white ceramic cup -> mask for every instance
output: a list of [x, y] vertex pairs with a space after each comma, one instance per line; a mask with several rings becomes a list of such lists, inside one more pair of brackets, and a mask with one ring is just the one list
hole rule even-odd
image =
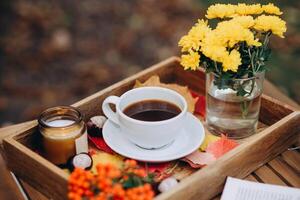
[[[121, 131], [130, 141], [143, 148], [150, 149], [155, 149], [163, 147], [173, 142], [180, 132], [184, 125], [186, 117], [187, 111], [187, 103], [183, 96], [172, 90], [160, 87], [143, 87], [134, 89], [128, 91], [119, 97], [115, 96], [110, 96], [105, 99], [102, 105], [103, 111], [107, 118], [116, 124], [120, 127]], [[128, 106], [134, 103], [139, 102], [145, 100], [160, 100], [169, 102], [174, 104], [178, 106], [182, 111], [176, 116], [172, 118], [166, 120], [158, 121], [143, 121], [134, 119], [130, 117], [123, 113], [124, 109]], [[112, 110], [109, 104], [115, 104], [116, 112]]]

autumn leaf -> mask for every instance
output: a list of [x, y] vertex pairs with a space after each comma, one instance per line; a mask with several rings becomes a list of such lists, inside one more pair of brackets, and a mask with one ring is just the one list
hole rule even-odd
[[191, 91], [192, 96], [195, 98], [197, 98], [197, 100], [195, 104], [194, 114], [198, 114], [204, 118], [205, 118], [206, 114], [206, 100], [205, 96], [197, 94], [196, 92]]
[[115, 153], [105, 142], [103, 138], [104, 137], [95, 137], [88, 135], [89, 140], [100, 150], [110, 154], [115, 154]]
[[213, 154], [205, 152], [201, 152], [197, 150], [195, 151], [184, 158], [180, 160], [182, 160], [186, 162], [193, 168], [200, 168], [206, 165], [211, 163], [216, 160], [215, 156]]
[[206, 151], [207, 146], [211, 143], [216, 141], [220, 139], [220, 137], [213, 135], [209, 133], [207, 135], [207, 132], [204, 140], [199, 149], [202, 151]]
[[[144, 164], [146, 171], [147, 169], [149, 173], [162, 173], [168, 169], [172, 163], [170, 162], [165, 162], [163, 163], [145, 163], [145, 166]], [[142, 164], [141, 166], [143, 166]]]
[[208, 145], [206, 149], [206, 152], [213, 154], [217, 159], [229, 151], [238, 146], [238, 143], [236, 141], [229, 139], [224, 135], [222, 135], [220, 139], [216, 141], [209, 144]]

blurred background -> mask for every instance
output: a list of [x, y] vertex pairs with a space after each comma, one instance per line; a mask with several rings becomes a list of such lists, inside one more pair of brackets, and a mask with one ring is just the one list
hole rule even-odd
[[[235, 3], [244, 1], [167, 0], [163, 1], [153, 0], [59, 0], [44, 1], [22, 0], [0, 0], [0, 121], [0, 125], [19, 122], [36, 118], [39, 113], [46, 108], [57, 105], [66, 105], [71, 104], [83, 98], [170, 56], [180, 54], [177, 44], [180, 37], [188, 31], [198, 18], [202, 18], [208, 6], [216, 2], [225, 3]], [[267, 77], [286, 94], [300, 103], [300, 11], [300, 1], [290, 0], [281, 0], [275, 2], [284, 12], [283, 18], [287, 21], [288, 31], [285, 39], [272, 38], [271, 45], [274, 50], [268, 63], [271, 71], [267, 73]], [[247, 3], [255, 2], [266, 3], [271, 1], [248, 1]]]

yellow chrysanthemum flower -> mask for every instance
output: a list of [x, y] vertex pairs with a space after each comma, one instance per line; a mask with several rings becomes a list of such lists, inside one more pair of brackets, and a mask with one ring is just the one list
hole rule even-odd
[[252, 46], [259, 46], [262, 44], [256, 40], [255, 39], [253, 34], [249, 29], [245, 28], [239, 23], [233, 20], [229, 20], [231, 21], [226, 21], [220, 22], [214, 31], [216, 32], [220, 39], [223, 43], [224, 44], [231, 48], [236, 44], [242, 41], [245, 41], [248, 45]]
[[207, 22], [207, 21], [202, 20], [198, 20], [198, 23], [195, 24], [189, 32], [189, 33], [181, 38], [178, 44], [181, 48], [182, 46], [182, 52], [187, 52], [191, 50], [193, 50], [198, 51], [201, 45], [201, 42], [204, 38], [210, 31], [211, 29], [208, 27]]
[[207, 10], [206, 18], [208, 19], [221, 18], [221, 19], [226, 17], [230, 17], [234, 16], [235, 12], [235, 6], [231, 4], [226, 4], [228, 5], [222, 4], [214, 4], [216, 5], [211, 5]]
[[201, 50], [204, 55], [217, 62], [222, 62], [224, 58], [228, 56], [228, 53], [225, 47], [224, 46], [208, 45], [204, 45], [206, 46], [202, 46]]
[[243, 27], [246, 28], [251, 28], [254, 24], [254, 20], [252, 16], [237, 16], [233, 18], [230, 20], [238, 23]]
[[184, 36], [180, 39], [180, 40], [178, 44], [181, 48], [182, 47], [181, 51], [183, 52], [187, 52], [191, 50], [191, 49], [195, 49], [195, 50], [199, 49], [200, 45], [200, 40], [197, 39], [199, 38], [193, 37], [190, 35], [186, 35]]
[[182, 55], [181, 58], [181, 62], [180, 62], [181, 64], [184, 68], [186, 70], [188, 69], [195, 70], [199, 67], [200, 57], [200, 55], [196, 52], [190, 51], [190, 53], [188, 54]]
[[236, 7], [235, 9], [235, 13], [239, 15], [257, 15], [262, 13], [263, 11], [263, 10], [260, 4], [247, 5], [243, 3], [239, 3]]
[[248, 15], [258, 15], [262, 13], [263, 11], [261, 4], [251, 4], [253, 5], [248, 5]]
[[271, 16], [261, 15], [255, 19], [255, 23], [254, 27], [256, 30], [263, 31], [265, 32], [270, 31], [274, 34], [280, 36], [278, 37], [284, 38], [283, 33], [285, 33], [287, 29], [286, 26], [286, 22], [276, 16]]
[[223, 68], [223, 72], [224, 70], [225, 72], [229, 70], [234, 71], [232, 72], [237, 72], [239, 66], [242, 64], [240, 54], [237, 50], [236, 51], [235, 49], [230, 52], [229, 56], [225, 57], [224, 58], [222, 64]]
[[263, 9], [265, 13], [279, 15], [283, 14], [282, 13], [279, 8], [272, 3], [268, 3], [270, 4], [264, 5], [262, 6], [262, 10]]

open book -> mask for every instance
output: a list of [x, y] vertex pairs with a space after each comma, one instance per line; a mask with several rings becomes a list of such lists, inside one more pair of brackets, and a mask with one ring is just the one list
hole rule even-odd
[[222, 200], [300, 200], [300, 189], [298, 188], [294, 188], [267, 184], [259, 183], [228, 177], [223, 192], [221, 199]]

